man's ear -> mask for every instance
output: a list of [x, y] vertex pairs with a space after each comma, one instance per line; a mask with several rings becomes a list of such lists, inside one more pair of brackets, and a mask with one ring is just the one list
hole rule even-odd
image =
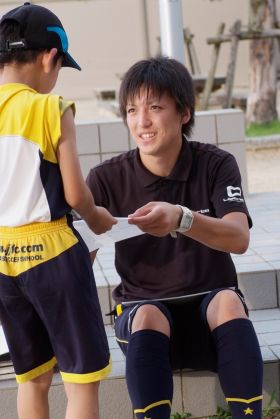
[[183, 125], [187, 123], [189, 121], [191, 117], [190, 112], [188, 108], [186, 108], [186, 109], [182, 114], [182, 123]]
[[52, 48], [52, 49], [48, 51], [44, 51], [42, 57], [42, 65], [45, 72], [48, 73], [52, 70], [54, 66], [53, 62], [54, 58], [58, 51], [56, 48]]

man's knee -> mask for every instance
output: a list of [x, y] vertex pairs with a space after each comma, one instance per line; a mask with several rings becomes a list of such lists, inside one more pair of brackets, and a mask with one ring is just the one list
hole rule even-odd
[[239, 318], [247, 318], [244, 306], [239, 297], [233, 290], [223, 290], [216, 294], [210, 302], [207, 311], [207, 319], [209, 326], [211, 330], [228, 321]]
[[140, 305], [133, 319], [132, 326], [132, 333], [136, 332], [136, 331], [149, 329], [150, 330], [154, 330], [162, 333], [169, 337], [170, 337], [170, 327], [169, 322], [167, 318], [164, 314], [157, 306], [150, 304]]

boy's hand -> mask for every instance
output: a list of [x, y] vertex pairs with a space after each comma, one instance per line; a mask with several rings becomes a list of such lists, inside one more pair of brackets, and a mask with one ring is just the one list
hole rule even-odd
[[104, 233], [109, 230], [111, 230], [112, 226], [117, 223], [117, 220], [104, 208], [99, 206], [95, 206], [94, 214], [92, 218], [92, 222], [88, 223], [88, 224], [92, 231], [96, 234], [100, 234]]

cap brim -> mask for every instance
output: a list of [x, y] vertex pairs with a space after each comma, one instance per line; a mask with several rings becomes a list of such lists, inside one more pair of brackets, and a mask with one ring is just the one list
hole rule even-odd
[[62, 65], [64, 67], [71, 67], [81, 71], [81, 67], [78, 64], [67, 51], [64, 56], [64, 59]]

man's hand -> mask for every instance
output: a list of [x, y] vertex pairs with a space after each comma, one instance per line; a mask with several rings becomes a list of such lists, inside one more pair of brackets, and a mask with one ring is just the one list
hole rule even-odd
[[[182, 234], [199, 242], [213, 249], [229, 253], [243, 254], [247, 249], [249, 244], [249, 229], [247, 215], [241, 212], [232, 212], [225, 215], [221, 218], [210, 217], [193, 211], [194, 217], [191, 229]], [[180, 207], [164, 202], [151, 202], [136, 210], [133, 214], [129, 215], [129, 223], [137, 225], [144, 232], [155, 236], [162, 237], [175, 230], [178, 226], [180, 218], [182, 214]]]
[[165, 236], [178, 227], [179, 221], [182, 215], [182, 210], [178, 206], [165, 202], [150, 202], [142, 207], [138, 209], [132, 214], [129, 215], [129, 223], [137, 225], [140, 229], [146, 233], [156, 236], [161, 237]]
[[100, 234], [104, 233], [109, 230], [111, 230], [112, 226], [117, 223], [117, 221], [110, 213], [108, 210], [104, 208], [99, 206], [95, 206], [94, 212], [92, 217], [91, 218], [92, 221], [87, 223], [91, 230], [96, 234]]

